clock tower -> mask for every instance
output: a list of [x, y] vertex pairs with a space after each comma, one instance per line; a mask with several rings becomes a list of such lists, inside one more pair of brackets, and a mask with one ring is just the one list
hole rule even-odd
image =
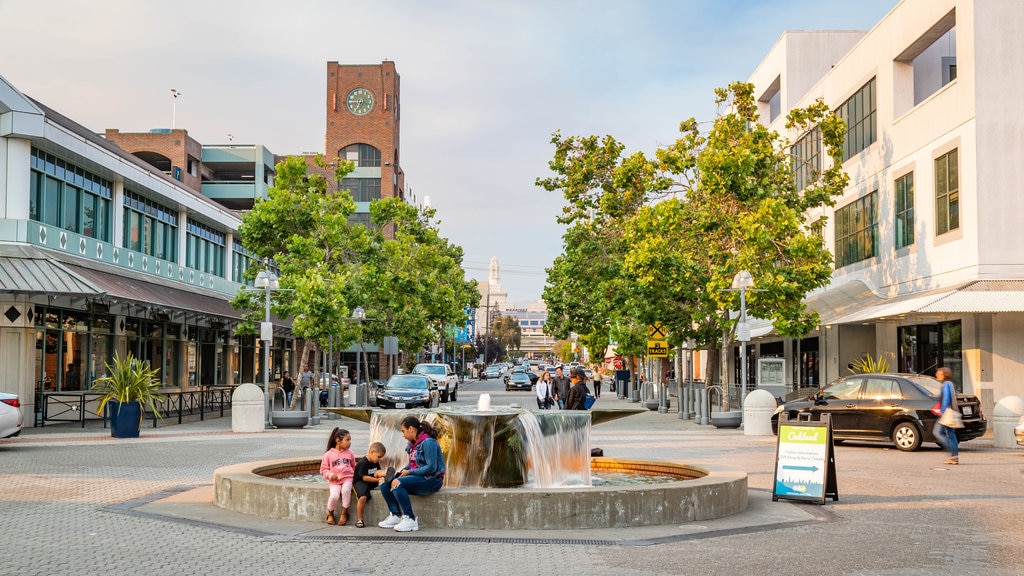
[[349, 65], [327, 62], [327, 79], [325, 155], [327, 159], [340, 158], [355, 162], [355, 170], [340, 183], [342, 189], [349, 189], [358, 206], [356, 217], [368, 220], [369, 202], [382, 197], [405, 197], [404, 174], [400, 166], [400, 81], [393, 61], [384, 61], [378, 65]]

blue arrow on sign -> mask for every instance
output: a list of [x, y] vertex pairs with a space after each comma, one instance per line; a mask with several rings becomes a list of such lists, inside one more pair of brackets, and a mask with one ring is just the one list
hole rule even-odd
[[819, 469], [815, 466], [801, 466], [783, 465], [782, 468], [784, 470], [790, 470], [809, 471], [814, 472]]

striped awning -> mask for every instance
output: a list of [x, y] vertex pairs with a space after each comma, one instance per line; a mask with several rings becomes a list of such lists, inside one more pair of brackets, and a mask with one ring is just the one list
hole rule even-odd
[[943, 296], [917, 310], [922, 313], [977, 313], [1020, 312], [1024, 311], [1024, 280], [986, 280], [974, 282], [964, 287]]
[[93, 296], [98, 295], [103, 292], [85, 281], [62, 264], [44, 256], [37, 250], [31, 247], [14, 245], [2, 245], [0, 249], [0, 291], [21, 294], [45, 294], [57, 296], [68, 295], [76, 295]]

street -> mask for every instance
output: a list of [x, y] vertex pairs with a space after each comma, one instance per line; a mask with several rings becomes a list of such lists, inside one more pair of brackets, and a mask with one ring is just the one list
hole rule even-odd
[[[846, 443], [835, 447], [839, 500], [823, 505], [770, 501], [775, 451], [775, 437], [744, 436], [739, 430], [720, 430], [652, 411], [594, 427], [591, 439], [608, 457], [675, 460], [739, 468], [749, 473], [751, 509], [734, 517], [693, 525], [618, 530], [497, 532], [424, 530], [400, 535], [373, 526], [363, 529], [260, 519], [224, 512], [203, 499], [216, 467], [237, 462], [322, 454], [329, 431], [339, 425], [352, 431], [354, 452], [365, 453], [369, 425], [348, 419], [328, 420], [311, 428], [232, 434], [230, 417], [147, 428], [137, 440], [112, 440], [107, 429], [61, 425], [26, 429], [20, 437], [0, 442], [0, 574], [295, 574], [319, 572], [357, 574], [628, 574], [981, 574], [1020, 575], [1024, 559], [1024, 450], [995, 450], [987, 437], [961, 444], [961, 465], [943, 466], [944, 453], [932, 444], [910, 454], [881, 445]], [[505, 392], [501, 380], [464, 382], [455, 405], [475, 405], [481, 393], [490, 393], [492, 406], [515, 402], [534, 409], [533, 392]], [[595, 408], [634, 406], [606, 391]]]

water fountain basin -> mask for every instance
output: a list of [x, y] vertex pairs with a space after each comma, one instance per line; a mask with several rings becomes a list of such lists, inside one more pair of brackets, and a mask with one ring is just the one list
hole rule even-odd
[[[475, 488], [446, 488], [428, 497], [412, 497], [421, 528], [478, 529], [581, 529], [637, 527], [709, 520], [742, 512], [748, 506], [747, 475], [743, 471], [668, 461], [642, 461], [607, 458], [591, 458], [591, 469], [616, 472], [650, 473], [676, 476], [678, 480], [663, 483], [605, 487], [575, 487], [564, 489], [518, 487], [514, 489]], [[226, 510], [268, 518], [322, 522], [328, 493], [327, 484], [280, 479], [292, 476], [319, 472], [320, 458], [307, 458], [250, 462], [219, 468], [214, 473], [214, 499], [217, 506]], [[366, 520], [371, 525], [388, 515], [383, 500], [377, 493], [367, 506]]]

